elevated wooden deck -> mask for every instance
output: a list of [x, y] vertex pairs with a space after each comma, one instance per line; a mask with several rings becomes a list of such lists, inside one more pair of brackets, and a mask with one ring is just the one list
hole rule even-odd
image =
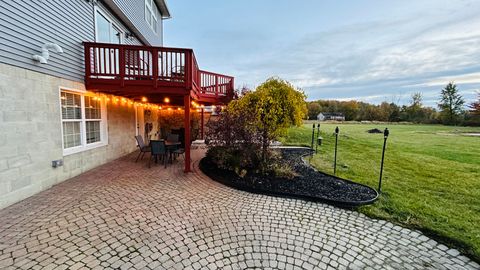
[[115, 44], [84, 42], [85, 60], [85, 82], [88, 90], [114, 94], [136, 99], [146, 96], [151, 103], [161, 103], [164, 98], [168, 96], [174, 102], [183, 103], [183, 97], [189, 95], [191, 99], [203, 104], [226, 104], [233, 98], [234, 88], [234, 78], [226, 75], [200, 70], [195, 57], [193, 50], [189, 49], [145, 46], [119, 45]]

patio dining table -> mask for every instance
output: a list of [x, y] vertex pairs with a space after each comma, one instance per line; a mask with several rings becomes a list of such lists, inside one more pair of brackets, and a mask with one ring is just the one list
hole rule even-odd
[[171, 164], [172, 162], [173, 164], [173, 157], [172, 159], [173, 151], [174, 151], [178, 148], [177, 147], [181, 145], [181, 142], [175, 141], [169, 141], [162, 139], [160, 140], [150, 140], [150, 142], [153, 141], [163, 141], [165, 144], [166, 149], [168, 152], [169, 157], [168, 158]]
[[150, 140], [150, 142], [153, 141], [162, 141], [164, 142], [166, 147], [168, 148], [172, 148], [172, 147], [181, 145], [181, 142], [168, 141], [163, 139], [159, 139], [161, 140]]
[[165, 146], [168, 148], [174, 148], [172, 147], [177, 146], [181, 145], [181, 142], [165, 141]]

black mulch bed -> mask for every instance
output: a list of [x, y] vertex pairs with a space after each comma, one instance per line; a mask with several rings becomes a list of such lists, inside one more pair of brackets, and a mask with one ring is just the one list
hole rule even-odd
[[364, 205], [373, 203], [378, 198], [378, 193], [373, 188], [317, 171], [305, 162], [302, 158], [311, 154], [312, 150], [309, 148], [278, 148], [282, 155], [284, 161], [291, 165], [294, 170], [298, 175], [292, 179], [280, 178], [255, 174], [248, 174], [242, 178], [233, 172], [228, 170], [220, 169], [207, 157], [200, 160], [200, 169], [212, 179], [229, 186], [242, 190], [257, 193], [290, 197], [296, 197], [309, 200], [326, 202], [341, 206], [348, 207]]

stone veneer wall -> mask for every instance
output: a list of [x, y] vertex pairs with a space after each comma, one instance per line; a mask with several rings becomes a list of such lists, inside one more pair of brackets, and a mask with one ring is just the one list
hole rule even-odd
[[[100, 165], [135, 151], [136, 145], [134, 138], [135, 132], [135, 110], [133, 105], [107, 104], [108, 145], [64, 157], [62, 147], [59, 90], [59, 86], [74, 89], [84, 90], [85, 86], [81, 83], [67, 80], [0, 63], [0, 209], [48, 188], [53, 185], [75, 176]], [[51, 160], [63, 159], [64, 163], [62, 167], [52, 168]]]

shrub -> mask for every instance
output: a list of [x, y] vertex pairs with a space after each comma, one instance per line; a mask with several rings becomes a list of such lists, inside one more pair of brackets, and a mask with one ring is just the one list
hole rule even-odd
[[206, 131], [207, 142], [209, 146], [223, 146], [236, 149], [243, 148], [253, 148], [260, 143], [260, 139], [250, 124], [253, 120], [253, 116], [250, 111], [244, 112], [239, 108], [236, 107], [236, 101], [233, 101], [224, 111], [220, 113], [220, 118], [216, 121], [209, 121], [207, 124], [207, 133]]
[[262, 84], [253, 92], [247, 94], [236, 102], [236, 106], [242, 111], [252, 116], [252, 121], [248, 123], [261, 140], [262, 152], [262, 157], [266, 162], [268, 149], [271, 141], [276, 139], [285, 133], [288, 128], [294, 125], [300, 126], [308, 111], [305, 100], [306, 97], [304, 93], [296, 89], [289, 83], [280, 79], [271, 78]]
[[285, 81], [278, 79], [269, 79], [254, 91], [245, 93], [240, 99], [232, 101], [220, 115], [219, 119], [208, 123], [207, 140], [210, 148], [207, 154], [220, 168], [234, 171], [239, 175], [243, 175], [247, 172], [266, 174], [272, 173], [293, 178], [292, 169], [288, 169], [286, 165], [279, 166], [281, 159], [276, 152], [269, 149], [270, 143], [285, 132], [291, 125], [301, 125], [302, 121], [306, 115], [307, 109], [304, 94]]
[[277, 177], [282, 178], [292, 179], [298, 175], [293, 169], [290, 165], [286, 164], [275, 164], [272, 169], [273, 174]]
[[242, 177], [249, 172], [256, 172], [257, 168], [256, 164], [260, 164], [260, 160], [258, 156], [258, 150], [250, 149], [238, 149], [230, 147], [222, 146], [215, 146], [208, 149], [207, 155], [219, 168], [228, 170], [233, 171], [238, 175]]

